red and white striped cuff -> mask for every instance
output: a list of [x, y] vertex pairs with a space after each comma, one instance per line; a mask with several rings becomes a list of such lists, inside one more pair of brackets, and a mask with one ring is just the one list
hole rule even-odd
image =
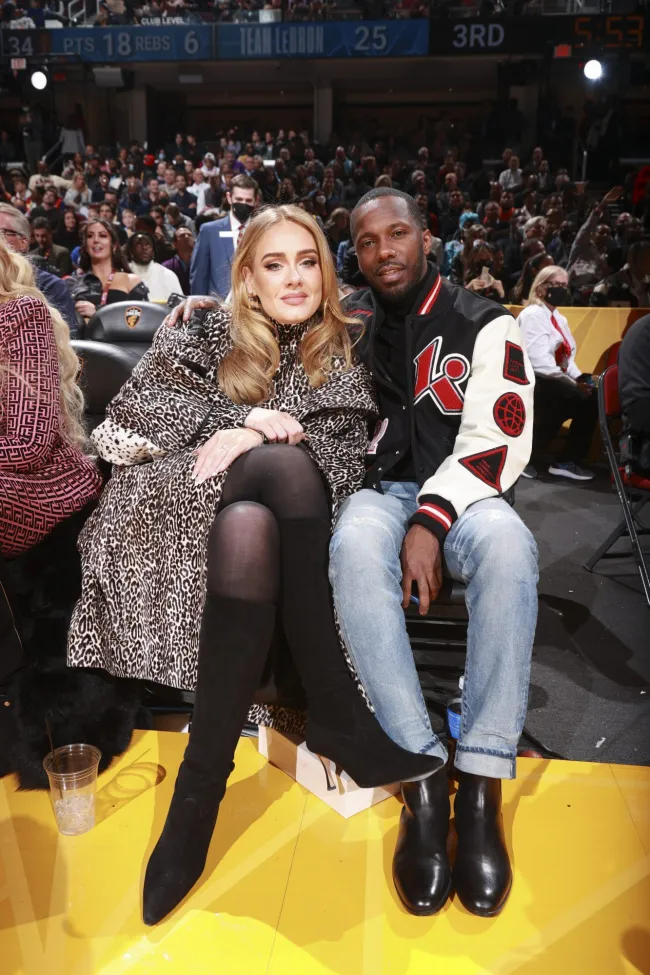
[[452, 505], [444, 499], [434, 496], [425, 496], [420, 499], [419, 507], [409, 521], [409, 525], [418, 524], [430, 530], [442, 542], [458, 517]]

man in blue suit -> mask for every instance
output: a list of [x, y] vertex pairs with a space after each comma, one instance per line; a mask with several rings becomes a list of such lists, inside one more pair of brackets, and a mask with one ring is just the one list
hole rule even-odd
[[231, 288], [231, 268], [236, 249], [242, 237], [252, 213], [259, 203], [259, 191], [257, 183], [249, 176], [242, 174], [232, 179], [231, 190], [226, 194], [230, 207], [230, 212], [222, 219], [204, 224], [201, 228], [192, 256], [190, 271], [190, 294], [195, 295], [216, 295], [222, 299], [226, 298]]

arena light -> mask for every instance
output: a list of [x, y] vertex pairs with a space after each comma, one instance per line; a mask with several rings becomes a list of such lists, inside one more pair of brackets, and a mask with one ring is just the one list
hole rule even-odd
[[600, 61], [596, 59], [593, 59], [586, 62], [583, 69], [585, 77], [590, 81], [594, 81], [598, 80], [602, 77], [603, 71], [602, 65]]
[[37, 90], [42, 91], [47, 87], [48, 79], [47, 74], [42, 70], [36, 70], [31, 74], [30, 81], [32, 86]]

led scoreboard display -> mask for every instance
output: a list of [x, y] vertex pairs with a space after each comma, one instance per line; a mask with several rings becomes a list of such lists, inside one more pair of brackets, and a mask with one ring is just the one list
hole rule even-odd
[[607, 49], [615, 49], [642, 50], [644, 43], [644, 33], [645, 21], [642, 15], [603, 16], [585, 16], [577, 17], [574, 21], [574, 34], [571, 42], [574, 47], [597, 47]]
[[213, 25], [198, 23], [33, 30], [0, 30], [0, 56], [6, 64], [12, 59], [56, 59], [108, 64], [159, 61], [241, 60], [310, 58], [315, 59], [482, 56], [544, 56], [559, 46], [566, 46], [569, 55], [586, 56], [619, 52], [629, 54], [647, 52], [646, 19], [642, 14], [566, 16], [522, 16], [514, 18], [435, 20], [291, 22]]

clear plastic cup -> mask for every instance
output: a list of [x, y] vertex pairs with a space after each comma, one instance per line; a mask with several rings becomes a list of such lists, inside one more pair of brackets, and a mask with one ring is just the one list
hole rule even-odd
[[61, 834], [70, 836], [85, 833], [95, 825], [95, 797], [98, 768], [102, 753], [92, 745], [82, 744], [72, 744], [57, 748], [53, 753], [49, 753], [42, 762], [49, 779], [51, 801], [58, 829]]

